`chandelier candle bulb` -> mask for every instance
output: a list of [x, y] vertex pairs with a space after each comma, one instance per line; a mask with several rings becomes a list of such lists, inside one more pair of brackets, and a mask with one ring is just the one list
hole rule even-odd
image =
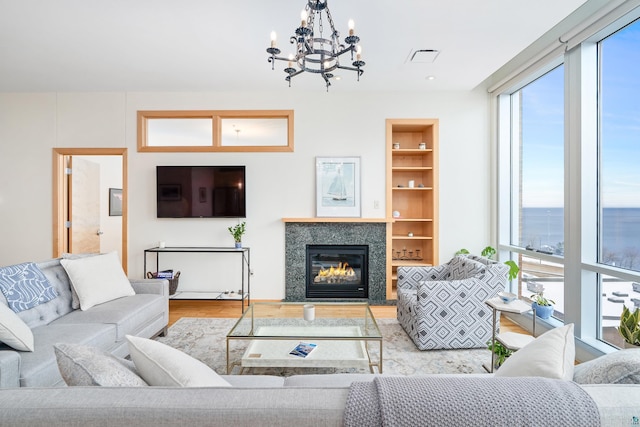
[[272, 31], [270, 34], [271, 43], [271, 47], [276, 47], [277, 35], [275, 31]]
[[351, 19], [348, 21], [349, 35], [352, 36], [354, 35], [354, 30], [355, 24], [353, 19]]
[[307, 26], [307, 18], [308, 18], [307, 14], [305, 10], [302, 10], [300, 15], [301, 19], [301, 27], [303, 27], [303, 28]]
[[361, 45], [357, 45], [356, 50], [356, 60], [359, 61], [361, 60], [362, 54], [362, 49]]

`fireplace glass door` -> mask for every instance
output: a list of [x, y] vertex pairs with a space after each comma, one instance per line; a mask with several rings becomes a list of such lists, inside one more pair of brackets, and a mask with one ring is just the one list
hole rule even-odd
[[368, 245], [306, 245], [306, 298], [368, 298]]

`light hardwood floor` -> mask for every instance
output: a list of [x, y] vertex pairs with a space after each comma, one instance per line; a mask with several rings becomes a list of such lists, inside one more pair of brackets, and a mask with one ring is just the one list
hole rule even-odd
[[[201, 300], [170, 300], [169, 325], [171, 325], [183, 317], [214, 318], [239, 318], [241, 314], [240, 302]], [[396, 318], [396, 306], [372, 306], [371, 309], [375, 317], [379, 319], [387, 319]], [[528, 333], [523, 329], [503, 316], [501, 318], [501, 332], [509, 332]]]

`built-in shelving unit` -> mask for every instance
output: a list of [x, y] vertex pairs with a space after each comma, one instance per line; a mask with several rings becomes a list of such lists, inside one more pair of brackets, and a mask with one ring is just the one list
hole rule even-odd
[[387, 152], [386, 171], [386, 216], [393, 221], [387, 232], [387, 299], [396, 299], [397, 266], [429, 266], [438, 264], [438, 119], [386, 119], [386, 148]]

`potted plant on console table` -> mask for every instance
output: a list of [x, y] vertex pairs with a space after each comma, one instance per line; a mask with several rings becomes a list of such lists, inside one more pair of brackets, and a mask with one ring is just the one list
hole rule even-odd
[[532, 307], [535, 311], [536, 315], [537, 316], [543, 319], [547, 319], [553, 314], [554, 308], [555, 301], [554, 301], [543, 296], [543, 292], [539, 292], [531, 295], [532, 302]]
[[242, 237], [246, 230], [246, 222], [243, 221], [243, 222], [232, 227], [228, 227], [228, 231], [230, 232], [234, 239], [235, 243], [235, 248], [238, 249], [242, 248]]

